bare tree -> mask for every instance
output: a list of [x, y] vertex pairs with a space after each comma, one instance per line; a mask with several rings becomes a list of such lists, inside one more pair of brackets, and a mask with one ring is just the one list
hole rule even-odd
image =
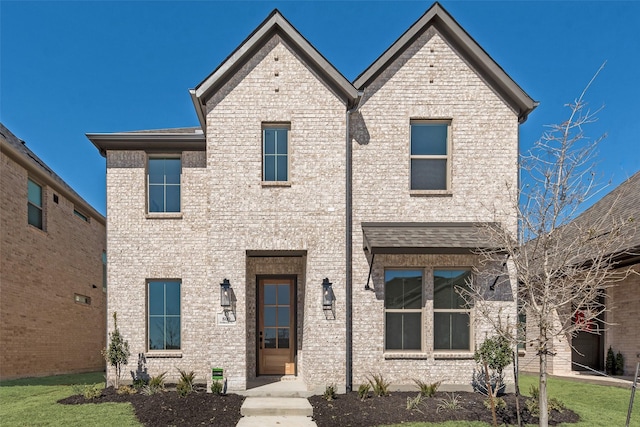
[[476, 280], [468, 297], [473, 299], [477, 313], [492, 323], [495, 331], [515, 343], [517, 338], [515, 313], [496, 312], [494, 292], [504, 289], [511, 291], [509, 276], [517, 279], [518, 302], [527, 315], [527, 328], [535, 328], [535, 336], [526, 345], [535, 350], [539, 360], [539, 394], [540, 426], [548, 426], [547, 371], [548, 359], [554, 356], [554, 342], [558, 339], [569, 340], [579, 331], [589, 328], [609, 308], [603, 301], [604, 291], [626, 277], [630, 272], [616, 268], [616, 259], [626, 250], [628, 238], [635, 230], [633, 218], [616, 218], [615, 203], [605, 212], [597, 216], [581, 214], [585, 203], [603, 190], [594, 171], [597, 145], [606, 135], [591, 140], [584, 132], [585, 126], [596, 121], [600, 110], [590, 111], [584, 99], [586, 92], [602, 69], [603, 64], [577, 99], [567, 106], [570, 111], [568, 119], [560, 124], [550, 126], [530, 152], [522, 157], [522, 172], [526, 175], [522, 189], [507, 188], [513, 195], [513, 204], [518, 214], [518, 233], [517, 240], [507, 229], [491, 226], [483, 230], [500, 249], [481, 251], [482, 263], [477, 269], [478, 275], [486, 276], [486, 280]]

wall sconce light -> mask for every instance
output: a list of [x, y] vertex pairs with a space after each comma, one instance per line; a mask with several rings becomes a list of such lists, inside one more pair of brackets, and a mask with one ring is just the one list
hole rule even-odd
[[226, 277], [221, 284], [220, 282], [221, 292], [220, 303], [227, 321], [232, 322], [236, 321], [235, 310], [235, 306], [236, 300], [234, 292], [229, 281]]
[[322, 292], [323, 290], [322, 303], [323, 311], [325, 314], [325, 318], [330, 319], [335, 319], [334, 303], [336, 298], [332, 288], [332, 284], [328, 278], [324, 278], [322, 284]]

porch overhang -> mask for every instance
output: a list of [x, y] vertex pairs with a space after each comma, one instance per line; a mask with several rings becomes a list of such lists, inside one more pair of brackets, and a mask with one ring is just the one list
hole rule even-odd
[[498, 250], [501, 246], [488, 230], [493, 227], [500, 227], [495, 223], [470, 223], [466, 222], [452, 223], [432, 223], [410, 222], [395, 223], [389, 222], [373, 222], [369, 223], [362, 223], [364, 250], [372, 254], [466, 254], [473, 253], [479, 250]]

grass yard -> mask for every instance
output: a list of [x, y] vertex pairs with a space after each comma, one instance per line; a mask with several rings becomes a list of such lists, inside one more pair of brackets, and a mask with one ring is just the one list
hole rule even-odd
[[89, 425], [102, 426], [141, 426], [134, 414], [133, 408], [130, 404], [114, 403], [95, 405], [63, 405], [55, 403], [60, 399], [75, 394], [73, 384], [91, 384], [104, 383], [103, 373], [90, 373], [88, 374], [67, 375], [6, 381], [0, 382], [0, 418], [2, 426], [85, 426]]

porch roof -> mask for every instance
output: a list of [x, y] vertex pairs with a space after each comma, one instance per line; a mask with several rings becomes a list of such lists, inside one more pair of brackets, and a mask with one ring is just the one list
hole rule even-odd
[[362, 223], [364, 249], [372, 254], [467, 254], [479, 249], [499, 249], [498, 241], [492, 241], [491, 237], [492, 233], [485, 232], [488, 227], [500, 227], [495, 223], [476, 223], [462, 222], [450, 223], [438, 222], [434, 223], [412, 222], [393, 223], [389, 222]]

